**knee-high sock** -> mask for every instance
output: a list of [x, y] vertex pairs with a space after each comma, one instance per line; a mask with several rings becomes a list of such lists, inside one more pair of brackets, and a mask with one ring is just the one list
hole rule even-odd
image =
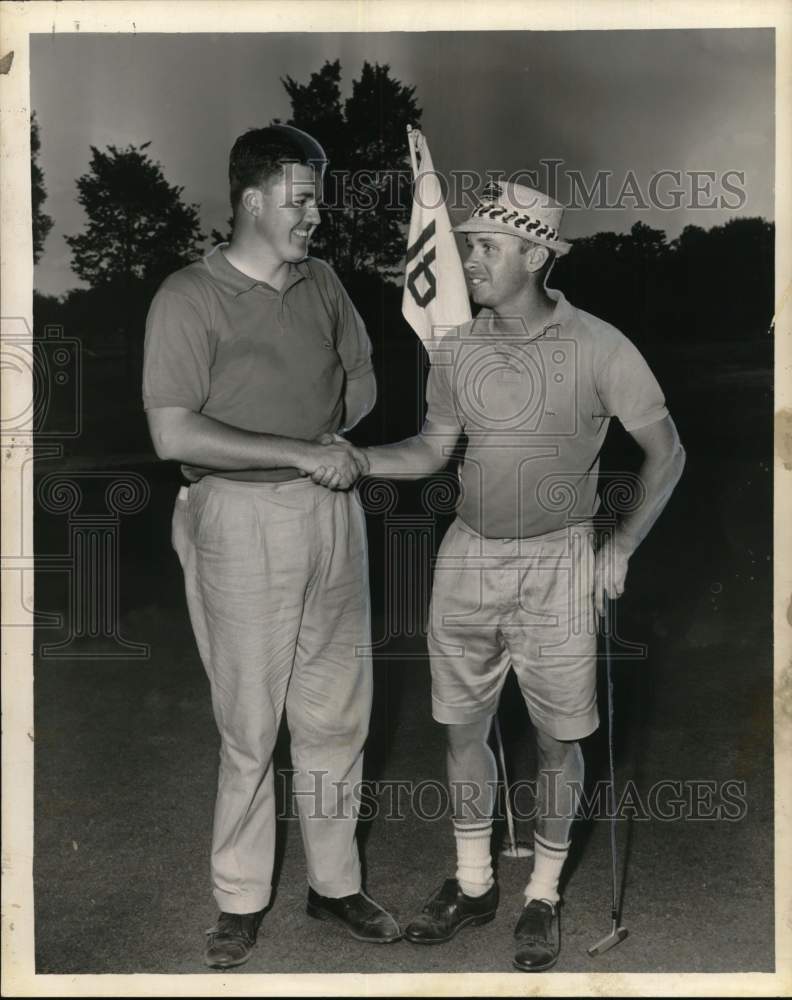
[[457, 880], [464, 895], [478, 897], [487, 892], [494, 883], [490, 849], [492, 832], [492, 822], [487, 820], [465, 824], [454, 820], [454, 829], [457, 853]]
[[544, 899], [556, 904], [559, 899], [558, 886], [563, 866], [568, 854], [570, 842], [563, 844], [556, 844], [546, 840], [539, 835], [534, 833], [534, 869], [530, 880], [525, 890], [526, 901], [533, 899]]

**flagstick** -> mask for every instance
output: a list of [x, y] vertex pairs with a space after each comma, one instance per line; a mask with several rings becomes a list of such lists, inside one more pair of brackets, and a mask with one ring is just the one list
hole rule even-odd
[[417, 179], [419, 168], [418, 164], [416, 144], [417, 138], [420, 133], [418, 130], [414, 130], [411, 125], [407, 125], [408, 144], [411, 162], [414, 178]]
[[506, 767], [503, 743], [499, 719], [496, 711], [494, 718], [494, 726], [504, 788], [504, 800], [509, 844], [500, 851], [502, 855], [512, 858], [526, 858], [531, 856], [535, 853], [528, 845], [516, 838], [515, 829], [510, 800], [510, 790]]

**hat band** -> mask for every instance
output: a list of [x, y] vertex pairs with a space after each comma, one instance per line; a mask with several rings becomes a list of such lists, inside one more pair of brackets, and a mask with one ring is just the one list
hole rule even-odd
[[540, 220], [525, 214], [521, 214], [515, 211], [509, 211], [503, 207], [492, 204], [488, 205], [484, 204], [476, 207], [472, 213], [471, 218], [479, 218], [494, 221], [512, 228], [523, 230], [527, 236], [553, 241], [557, 241], [559, 237], [558, 231]]

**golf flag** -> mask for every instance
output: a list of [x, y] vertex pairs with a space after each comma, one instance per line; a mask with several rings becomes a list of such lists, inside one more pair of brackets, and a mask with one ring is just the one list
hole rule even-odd
[[425, 345], [442, 334], [445, 329], [462, 323], [472, 318], [462, 267], [439, 180], [435, 172], [426, 139], [421, 132], [408, 126], [408, 141], [414, 178], [413, 203], [406, 256], [402, 310], [404, 316]]

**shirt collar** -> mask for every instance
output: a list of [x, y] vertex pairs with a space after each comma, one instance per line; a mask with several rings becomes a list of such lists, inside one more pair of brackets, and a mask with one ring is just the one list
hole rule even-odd
[[215, 281], [224, 291], [236, 297], [258, 286], [271, 291], [276, 294], [283, 294], [295, 284], [304, 278], [312, 279], [313, 275], [306, 258], [296, 263], [289, 263], [289, 277], [280, 292], [269, 285], [244, 273], [232, 265], [224, 254], [222, 250], [230, 245], [227, 241], [216, 245], [204, 256], [203, 260]]
[[543, 333], [555, 326], [561, 326], [572, 318], [573, 314], [573, 308], [560, 289], [546, 288], [545, 290], [548, 296], [555, 304], [554, 310], [547, 325], [544, 328]]
[[[573, 318], [573, 308], [564, 295], [560, 290], [546, 287], [545, 291], [550, 299], [554, 304], [554, 309], [548, 321], [541, 330], [529, 339], [533, 340], [538, 339], [546, 334], [553, 328], [559, 328]], [[476, 319], [481, 319], [488, 323], [492, 323], [493, 317], [492, 309], [484, 308], [472, 322], [471, 331], [475, 329]], [[511, 335], [521, 338], [525, 336], [525, 328], [522, 326]]]

